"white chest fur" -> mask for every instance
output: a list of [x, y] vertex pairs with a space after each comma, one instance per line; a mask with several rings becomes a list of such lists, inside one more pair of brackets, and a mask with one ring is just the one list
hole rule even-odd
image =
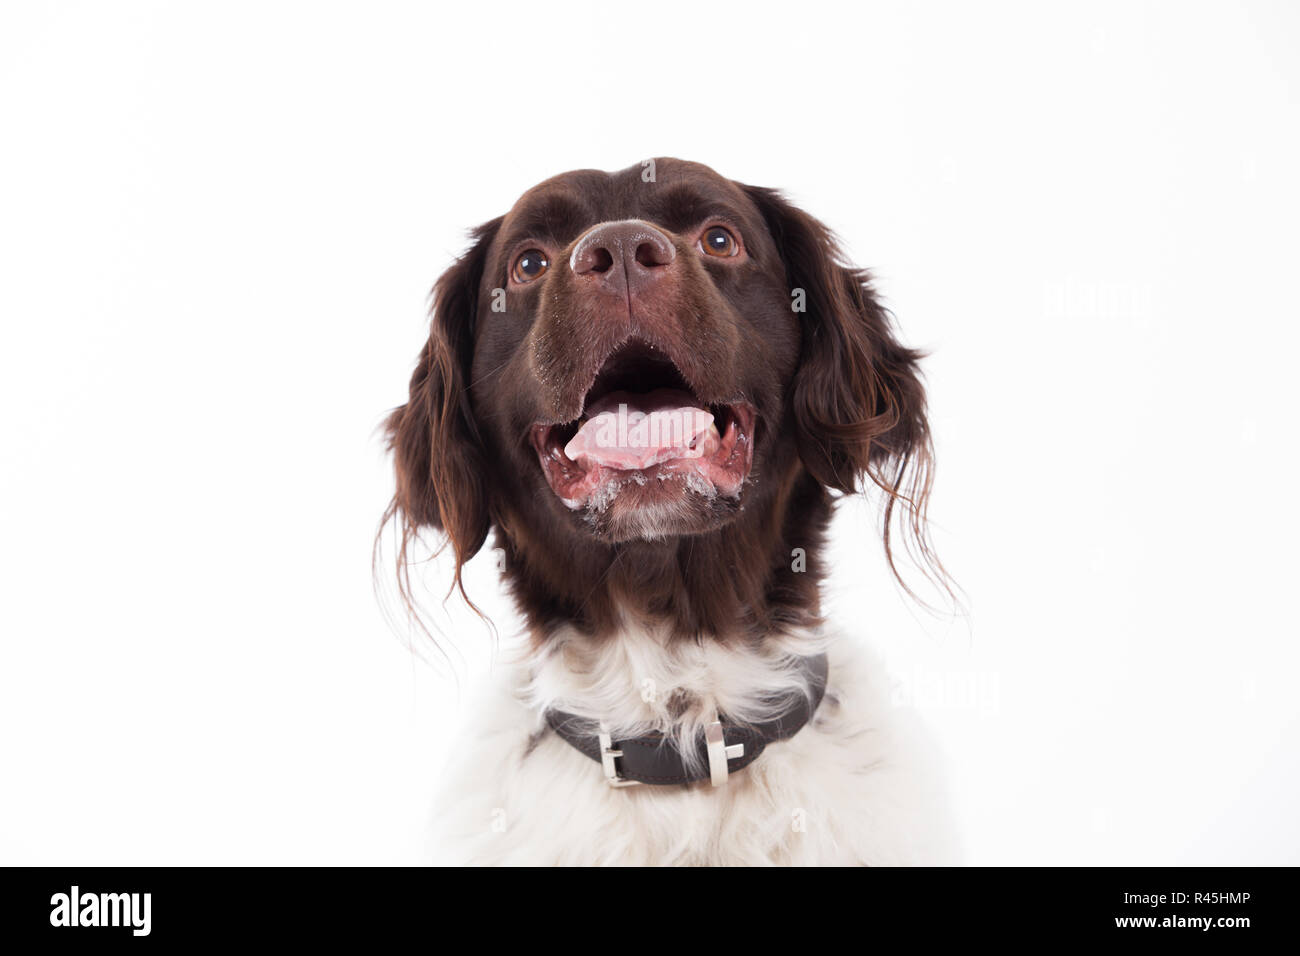
[[[460, 738], [465, 743], [443, 780], [432, 826], [433, 857], [440, 863], [527, 865], [901, 865], [953, 862], [955, 849], [932, 749], [911, 713], [894, 704], [882, 666], [853, 640], [818, 635], [772, 637], [756, 649], [730, 649], [714, 644], [667, 644], [651, 633], [630, 628], [624, 636], [593, 645], [574, 634], [556, 636], [544, 654], [519, 665], [512, 681], [488, 694]], [[813, 721], [791, 739], [770, 744], [754, 764], [733, 774], [725, 785], [609, 787], [599, 766], [546, 728], [542, 715], [548, 706], [607, 721], [617, 736], [676, 726], [691, 734], [717, 711], [742, 720], [761, 717], [761, 701], [795, 687], [790, 656], [826, 650], [831, 661], [826, 696]]]

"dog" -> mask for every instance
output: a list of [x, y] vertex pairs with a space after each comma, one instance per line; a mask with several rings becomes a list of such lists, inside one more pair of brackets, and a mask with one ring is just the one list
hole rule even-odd
[[409, 553], [425, 530], [440, 534], [455, 561], [453, 588], [465, 594], [461, 571], [492, 535], [504, 579], [526, 623], [526, 647], [465, 729], [434, 814], [434, 847], [440, 863], [519, 865], [888, 865], [950, 862], [954, 845], [941, 778], [924, 734], [893, 698], [884, 670], [863, 646], [822, 620], [819, 594], [824, 536], [837, 498], [868, 488], [883, 497], [883, 542], [892, 567], [899, 534], [923, 563], [939, 569], [924, 526], [933, 454], [917, 351], [902, 345], [865, 272], [846, 265], [829, 228], [771, 189], [734, 182], [697, 163], [660, 157], [615, 173], [583, 169], [556, 176], [527, 191], [506, 214], [473, 230], [471, 247], [434, 285], [431, 329], [403, 404], [385, 422], [397, 488], [385, 518], [398, 530], [397, 567], [409, 602]]

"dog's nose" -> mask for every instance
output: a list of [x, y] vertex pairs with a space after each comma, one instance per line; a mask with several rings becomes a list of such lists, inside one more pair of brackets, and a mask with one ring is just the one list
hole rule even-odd
[[641, 220], [624, 220], [602, 224], [590, 230], [575, 246], [569, 263], [575, 276], [590, 282], [609, 293], [635, 297], [652, 285], [668, 271], [676, 256], [676, 251], [669, 237], [650, 224]]

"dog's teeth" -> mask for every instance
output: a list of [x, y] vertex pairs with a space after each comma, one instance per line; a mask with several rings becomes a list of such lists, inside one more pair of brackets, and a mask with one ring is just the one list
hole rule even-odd
[[704, 435], [698, 435], [689, 442], [688, 447], [692, 450], [698, 448], [701, 443], [709, 438], [716, 439], [720, 439], [719, 431], [715, 423], [710, 423], [707, 430]]

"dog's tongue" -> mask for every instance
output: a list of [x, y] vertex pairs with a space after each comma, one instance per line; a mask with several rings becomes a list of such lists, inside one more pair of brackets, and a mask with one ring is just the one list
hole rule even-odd
[[662, 389], [643, 394], [617, 392], [606, 395], [588, 409], [588, 419], [565, 447], [564, 453], [571, 460], [621, 470], [641, 470], [669, 460], [702, 458], [717, 452], [720, 438], [711, 413], [694, 406], [689, 393], [674, 389]]

